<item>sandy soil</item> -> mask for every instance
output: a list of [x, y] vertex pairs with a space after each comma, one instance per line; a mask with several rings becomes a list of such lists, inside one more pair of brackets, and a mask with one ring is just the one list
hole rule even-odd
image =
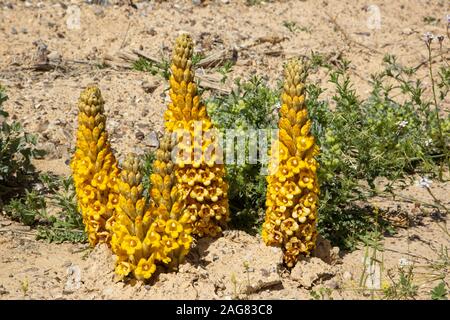
[[[109, 130], [114, 148], [121, 157], [128, 151], [143, 153], [155, 144], [151, 132], [161, 132], [167, 83], [162, 78], [116, 66], [98, 67], [109, 57], [117, 57], [119, 52], [141, 49], [155, 56], [168, 56], [176, 35], [181, 32], [191, 32], [196, 42], [196, 50], [207, 54], [223, 49], [235, 49], [239, 54], [226, 85], [231, 86], [236, 77], [248, 78], [254, 74], [265, 75], [273, 86], [281, 76], [282, 62], [288, 57], [307, 54], [312, 50], [337, 58], [342, 57], [352, 61], [351, 73], [357, 90], [363, 95], [367, 93], [370, 74], [380, 69], [383, 56], [388, 53], [397, 55], [400, 63], [415, 66], [426, 60], [427, 51], [422, 39], [423, 33], [445, 34], [444, 16], [450, 12], [449, 1], [377, 1], [375, 10], [364, 1], [311, 0], [299, 1], [276, 1], [248, 7], [243, 0], [194, 1], [135, 2], [137, 8], [126, 5], [127, 1], [110, 1], [108, 6], [91, 5], [83, 1], [28, 1], [0, 1], [0, 82], [8, 88], [9, 99], [4, 106], [13, 118], [20, 120], [28, 131], [38, 134], [40, 146], [50, 152], [46, 158], [37, 162], [38, 169], [64, 175], [69, 174], [68, 164], [73, 146], [76, 123], [76, 102], [81, 90], [90, 83], [98, 83], [105, 99]], [[332, 299], [371, 298], [358, 290], [359, 278], [364, 269], [364, 248], [348, 253], [340, 252], [323, 240], [315, 257], [301, 262], [290, 275], [278, 267], [279, 251], [264, 246], [259, 238], [231, 230], [218, 240], [203, 239], [197, 245], [178, 274], [160, 274], [152, 285], [116, 282], [112, 270], [113, 260], [106, 247], [98, 247], [92, 251], [84, 245], [52, 244], [34, 240], [34, 231], [0, 216], [0, 298], [102, 299], [121, 298], [148, 299], [169, 298], [192, 299], [270, 298], [309, 299], [312, 291], [322, 287], [330, 288]], [[408, 213], [411, 227], [407, 229], [400, 228], [395, 236], [385, 238], [383, 280], [389, 269], [396, 269], [401, 258], [420, 265], [436, 258], [436, 251], [440, 245], [450, 246], [450, 240], [439, 227], [448, 217], [440, 220], [428, 209], [415, 210], [413, 204], [399, 200], [372, 199], [380, 207], [399, 208]], [[43, 43], [47, 44], [49, 61], [58, 66], [47, 71], [37, 71], [32, 68], [39, 62], [38, 47]], [[416, 185], [400, 191], [405, 197], [412, 196], [424, 201], [431, 201], [427, 192]], [[444, 202], [449, 200], [450, 188], [448, 184], [433, 183], [433, 191]], [[429, 298], [429, 289], [437, 283], [422, 275], [418, 298]], [[73, 5], [80, 10], [80, 29], [70, 28], [67, 22], [73, 18]], [[283, 25], [285, 21], [295, 22], [299, 30], [293, 33]], [[380, 29], [373, 29], [377, 9], [381, 18]], [[326, 78], [319, 73], [313, 77], [326, 87]], [[421, 67], [416, 73], [426, 81], [426, 67]], [[439, 21], [430, 24], [423, 20], [427, 17], [435, 17]]]

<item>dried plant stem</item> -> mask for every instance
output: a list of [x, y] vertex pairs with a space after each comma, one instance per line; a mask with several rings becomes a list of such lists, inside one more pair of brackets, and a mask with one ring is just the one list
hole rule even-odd
[[[432, 57], [431, 42], [426, 42], [427, 47], [428, 51], [429, 67], [429, 73], [431, 81], [433, 97], [434, 101], [436, 115], [440, 139], [440, 141], [445, 151], [445, 158], [446, 156], [445, 163], [446, 161], [448, 166], [450, 169], [449, 156], [449, 152], [443, 133], [441, 122], [441, 120], [439, 116], [439, 106], [437, 101], [437, 97], [435, 87], [435, 82], [433, 74], [432, 65]], [[442, 182], [443, 180], [444, 160], [441, 164], [439, 172], [439, 178]]]

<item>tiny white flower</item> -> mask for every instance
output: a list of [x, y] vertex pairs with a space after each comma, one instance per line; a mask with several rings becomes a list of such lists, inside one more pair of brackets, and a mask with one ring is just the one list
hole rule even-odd
[[433, 141], [431, 138], [429, 140], [428, 138], [425, 142], [425, 146], [427, 147], [431, 145]]
[[424, 34], [424, 38], [423, 38], [425, 42], [430, 43], [433, 41], [434, 37], [433, 33], [429, 32], [427, 32]]
[[397, 124], [399, 128], [403, 128], [407, 126], [408, 125], [408, 121], [404, 120], [397, 123]]
[[281, 104], [282, 103], [278, 102], [274, 105], [274, 108], [277, 112], [280, 108], [281, 110]]
[[432, 181], [425, 177], [421, 177], [418, 183], [418, 185], [424, 188], [430, 188], [430, 186], [432, 182]]
[[402, 267], [407, 266], [411, 264], [409, 260], [405, 258], [400, 258], [399, 261], [399, 266]]

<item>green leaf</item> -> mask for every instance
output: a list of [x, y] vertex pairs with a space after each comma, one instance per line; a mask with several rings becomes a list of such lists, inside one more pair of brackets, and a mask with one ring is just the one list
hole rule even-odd
[[447, 294], [448, 294], [446, 287], [446, 285], [444, 281], [441, 281], [437, 286], [432, 289], [431, 294], [431, 299], [434, 300], [448, 300]]

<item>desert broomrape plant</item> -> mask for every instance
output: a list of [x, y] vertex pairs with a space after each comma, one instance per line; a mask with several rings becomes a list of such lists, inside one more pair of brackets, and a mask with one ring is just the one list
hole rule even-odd
[[175, 180], [174, 167], [172, 160], [172, 153], [175, 141], [170, 133], [165, 133], [160, 142], [160, 145], [156, 153], [156, 158], [153, 164], [153, 172], [150, 178], [151, 184], [150, 197], [151, 195], [150, 209], [154, 222], [154, 229], [161, 234], [161, 244], [165, 249], [163, 262], [167, 265], [169, 269], [176, 269], [179, 264], [183, 262], [185, 256], [189, 251], [192, 241], [191, 233], [192, 229], [188, 212], [184, 210], [186, 207], [186, 201], [181, 197]]
[[179, 200], [176, 188], [173, 183], [173, 165], [170, 160], [170, 150], [171, 144], [169, 136], [165, 136], [160, 144], [154, 164], [154, 171], [150, 178], [152, 184], [150, 193], [152, 197], [149, 205], [143, 196], [142, 175], [142, 165], [140, 159], [133, 154], [129, 154], [123, 164], [118, 185], [120, 193], [115, 222], [112, 228], [113, 232], [111, 243], [112, 251], [117, 255], [116, 273], [123, 277], [133, 275], [136, 279], [145, 281], [150, 278], [157, 269], [157, 265], [175, 271], [189, 251], [192, 241], [190, 224], [188, 222], [189, 216], [183, 214], [184, 202]]
[[116, 159], [111, 149], [106, 128], [106, 117], [104, 113], [104, 101], [98, 88], [93, 86], [87, 88], [81, 93], [78, 104], [79, 110], [76, 149], [71, 165], [78, 202], [83, 216], [83, 220], [90, 244], [93, 246], [100, 242], [109, 242], [110, 236], [109, 230], [114, 219], [115, 206], [118, 202], [118, 196], [117, 177], [119, 172]]
[[285, 80], [281, 99], [282, 103], [279, 122], [279, 138], [272, 146], [269, 166], [268, 185], [266, 197], [266, 217], [263, 225], [262, 236], [264, 241], [267, 245], [278, 246], [282, 248], [284, 255], [283, 259], [286, 266], [290, 268], [294, 266], [300, 254], [308, 255], [315, 246], [319, 187], [316, 173], [318, 165], [314, 157], [320, 152], [310, 131], [311, 127], [311, 120], [309, 120], [305, 102], [305, 86], [306, 72], [305, 68], [299, 60], [293, 59], [286, 64], [284, 72]]
[[181, 197], [186, 203], [185, 212], [188, 212], [193, 235], [201, 236], [218, 236], [229, 219], [229, 212], [227, 192], [228, 186], [224, 179], [225, 173], [224, 164], [218, 164], [220, 151], [216, 132], [198, 93], [192, 68], [193, 42], [189, 35], [183, 34], [177, 38], [172, 58], [169, 94], [171, 101], [165, 113], [165, 125], [168, 132], [176, 134], [175, 169], [176, 184]]
[[133, 154], [129, 154], [122, 165], [122, 170], [118, 181], [119, 197], [115, 221], [112, 230], [111, 249], [117, 256], [116, 273], [123, 276], [133, 273], [137, 279], [149, 279], [156, 269], [156, 266], [154, 262], [155, 258], [150, 252], [151, 245], [143, 245], [151, 222], [150, 212], [146, 212], [147, 206], [146, 201], [143, 195], [141, 164], [138, 158]]

